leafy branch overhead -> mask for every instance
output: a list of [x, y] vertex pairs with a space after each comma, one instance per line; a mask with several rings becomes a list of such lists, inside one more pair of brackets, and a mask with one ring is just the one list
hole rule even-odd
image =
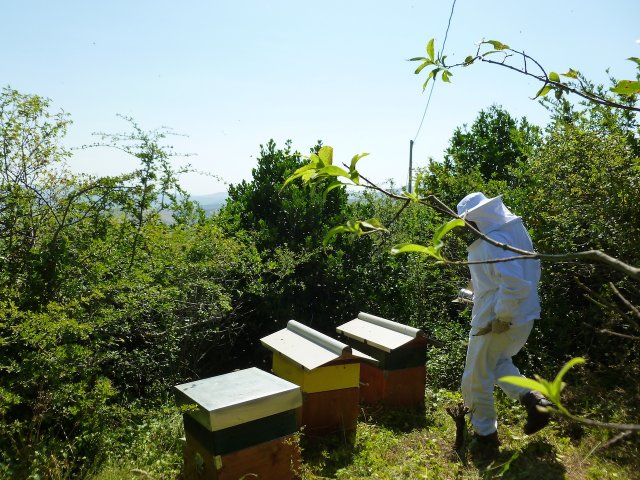
[[[538, 90], [533, 98], [545, 97], [552, 91], [558, 100], [565, 94], [573, 93], [593, 103], [633, 111], [640, 111], [637, 101], [637, 97], [640, 92], [640, 80], [621, 80], [609, 89], [611, 93], [618, 95], [617, 99], [594, 92], [581, 73], [577, 70], [570, 68], [564, 73], [558, 73], [554, 71], [547, 72], [538, 61], [524, 52], [518, 51], [497, 40], [484, 40], [480, 42], [474, 55], [468, 55], [462, 63], [446, 64], [447, 55], [436, 54], [434, 45], [435, 40], [431, 39], [426, 46], [427, 56], [414, 57], [409, 61], [421, 62], [414, 73], [419, 74], [426, 69], [430, 69], [423, 86], [423, 91], [431, 80], [436, 81], [439, 74], [443, 82], [451, 83], [452, 70], [459, 67], [467, 67], [475, 63], [482, 62], [507, 68], [533, 78], [543, 83], [542, 87]], [[640, 57], [629, 57], [628, 60], [634, 62], [640, 75]]]
[[[433, 196], [422, 198], [414, 193], [403, 191], [400, 195], [384, 190], [360, 175], [356, 167], [359, 160], [369, 154], [364, 153], [353, 156], [349, 165], [344, 164], [345, 169], [333, 164], [333, 148], [329, 146], [323, 146], [317, 153], [309, 156], [309, 163], [299, 168], [284, 181], [281, 191], [293, 182], [299, 180], [306, 186], [323, 188], [325, 196], [332, 190], [339, 187], [356, 186], [376, 190], [396, 200], [401, 200], [405, 202], [405, 206], [411, 203], [415, 203], [433, 207], [449, 215], [456, 214]], [[465, 220], [455, 218], [435, 230], [430, 246], [425, 246], [407, 243], [394, 246], [391, 251], [392, 255], [413, 252], [426, 254], [439, 261], [445, 261], [440, 251], [444, 245], [444, 235], [454, 228], [465, 225]], [[366, 220], [349, 220], [346, 224], [335, 226], [328, 231], [323, 240], [325, 246], [334, 240], [338, 234], [349, 233], [361, 236], [377, 232], [389, 232], [378, 218], [371, 218]]]

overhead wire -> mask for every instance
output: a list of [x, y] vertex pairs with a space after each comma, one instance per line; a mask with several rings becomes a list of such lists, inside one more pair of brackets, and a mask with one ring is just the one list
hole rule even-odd
[[[425, 119], [431, 100], [434, 88], [436, 83], [434, 78], [431, 87], [427, 101], [420, 123], [413, 141], [415, 143], [419, 135]], [[442, 46], [440, 52], [440, 58], [443, 54], [446, 43], [453, 16], [456, 3], [457, 0], [453, 0], [450, 13], [446, 30]]]

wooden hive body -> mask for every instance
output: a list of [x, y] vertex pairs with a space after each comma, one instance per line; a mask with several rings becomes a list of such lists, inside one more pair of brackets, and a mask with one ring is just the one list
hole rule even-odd
[[389, 406], [408, 408], [424, 408], [424, 396], [426, 384], [426, 373], [425, 356], [429, 341], [425, 334], [421, 330], [362, 312], [355, 319], [336, 328], [339, 338], [353, 347], [378, 360], [378, 365], [362, 364], [360, 371], [360, 401], [365, 404], [382, 403]]
[[303, 396], [303, 403], [298, 415], [299, 424], [304, 427], [304, 434], [309, 437], [317, 437], [338, 432], [355, 432], [357, 422], [359, 397], [360, 367], [361, 361], [377, 363], [373, 358], [354, 350], [349, 346], [337, 341], [298, 322], [290, 320], [286, 328], [261, 339], [262, 344], [273, 352], [272, 372], [280, 377], [300, 386]]
[[296, 478], [294, 469], [299, 463], [299, 453], [294, 441], [297, 430], [297, 411], [302, 403], [302, 396], [299, 386], [256, 368], [251, 368], [175, 386], [177, 404], [189, 407], [184, 415], [186, 445], [184, 451], [185, 479], [209, 479], [222, 480], [239, 478], [245, 475], [256, 474], [265, 479]]

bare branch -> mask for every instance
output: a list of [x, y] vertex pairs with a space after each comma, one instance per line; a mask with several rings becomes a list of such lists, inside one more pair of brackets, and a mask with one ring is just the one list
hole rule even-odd
[[[613, 291], [624, 305], [631, 310], [631, 311], [636, 317], [640, 319], [640, 310], [625, 298], [614, 285], [613, 282], [609, 284]], [[629, 319], [634, 325], [640, 331], [640, 325], [633, 320]]]

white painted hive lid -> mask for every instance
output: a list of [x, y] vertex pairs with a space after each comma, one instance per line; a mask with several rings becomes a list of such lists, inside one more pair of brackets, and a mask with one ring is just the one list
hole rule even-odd
[[380, 349], [384, 351], [389, 352], [405, 345], [418, 337], [425, 336], [422, 330], [362, 312], [360, 312], [357, 318], [337, 327], [337, 331], [346, 336]]
[[302, 394], [299, 386], [257, 368], [250, 368], [175, 386], [176, 393], [176, 402], [180, 405], [196, 404], [199, 409], [187, 412], [211, 432], [245, 423], [279, 413], [297, 408], [302, 405]]
[[[312, 370], [331, 362], [342, 358], [347, 359], [353, 357], [353, 353], [351, 347], [300, 323], [290, 319], [286, 328], [265, 337], [261, 339], [262, 344], [269, 349], [279, 353], [308, 370]], [[364, 359], [364, 354], [358, 352]]]

